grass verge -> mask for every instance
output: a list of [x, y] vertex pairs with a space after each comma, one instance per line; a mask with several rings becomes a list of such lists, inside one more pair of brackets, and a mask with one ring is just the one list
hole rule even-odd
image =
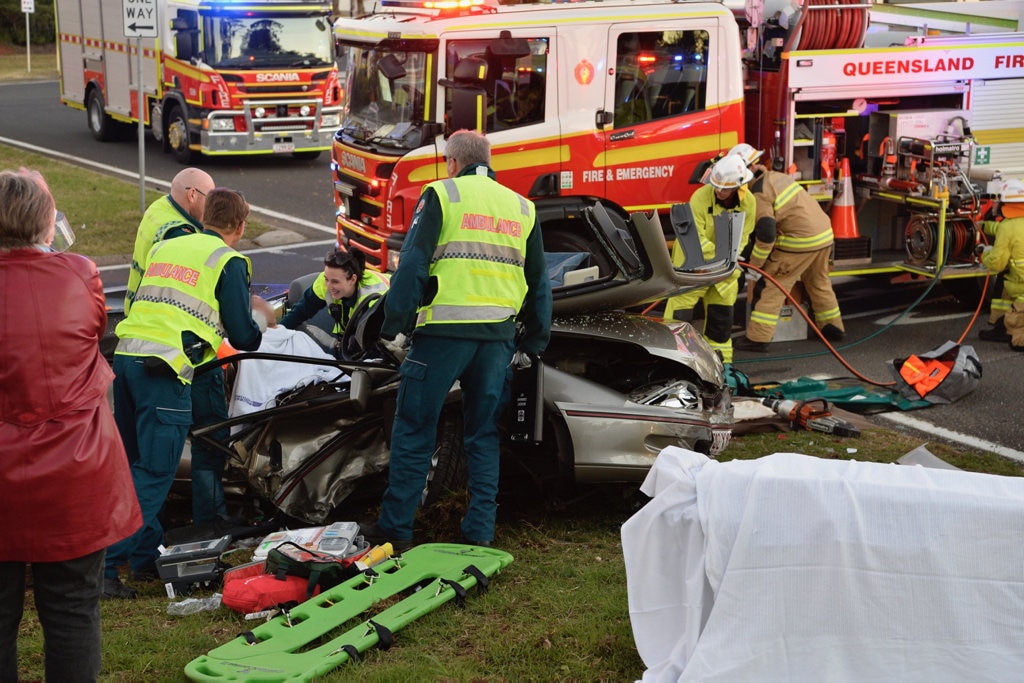
[[4, 46], [0, 51], [0, 82], [5, 82], [29, 80], [52, 80], [58, 77], [55, 45], [41, 46], [33, 45], [27, 54], [24, 46]]
[[[343, 665], [318, 681], [479, 680], [635, 680], [645, 669], [636, 651], [629, 622], [625, 575], [619, 529], [638, 504], [637, 495], [623, 495], [621, 490], [587, 489], [576, 503], [554, 509], [533, 498], [503, 494], [497, 543], [517, 559], [491, 582], [491, 591], [483, 596], [470, 595], [463, 610], [449, 603], [400, 630], [392, 649], [368, 651], [361, 661]], [[161, 585], [139, 584], [142, 597], [135, 601], [102, 603], [104, 681], [185, 680], [182, 669], [190, 661], [254, 625], [226, 608], [184, 617], [168, 617]], [[919, 438], [872, 427], [856, 438], [839, 438], [815, 432], [770, 432], [736, 437], [720, 460], [754, 458], [776, 452], [795, 452], [826, 458], [891, 462], [923, 443]], [[964, 470], [1022, 476], [1022, 464], [996, 455], [941, 444], [928, 444], [929, 451]], [[19, 647], [21, 677], [26, 680], [43, 679], [42, 635], [30, 603], [22, 623]], [[418, 532], [425, 541], [455, 538], [462, 501], [454, 500], [421, 513]], [[237, 563], [245, 561], [247, 553], [238, 552], [230, 558]]]
[[[30, 168], [41, 172], [47, 180], [59, 209], [65, 212], [76, 235], [76, 241], [71, 250], [103, 263], [130, 260], [136, 231], [142, 214], [139, 210], [138, 185], [43, 156], [0, 144], [0, 169]], [[251, 239], [269, 230], [268, 226], [256, 219], [247, 222], [245, 237]], [[146, 189], [147, 206], [165, 193], [159, 191]]]

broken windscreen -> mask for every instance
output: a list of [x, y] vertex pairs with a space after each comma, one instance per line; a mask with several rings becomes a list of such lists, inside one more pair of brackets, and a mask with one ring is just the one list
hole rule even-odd
[[346, 104], [342, 127], [343, 134], [357, 142], [371, 144], [406, 151], [415, 149], [422, 144], [422, 125], [424, 121], [424, 94], [427, 90], [426, 71], [427, 56], [425, 52], [388, 51], [372, 47], [343, 45], [339, 53], [339, 63], [344, 73]]

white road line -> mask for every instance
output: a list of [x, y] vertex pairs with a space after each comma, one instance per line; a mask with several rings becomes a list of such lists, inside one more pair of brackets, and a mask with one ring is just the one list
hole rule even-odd
[[899, 412], [887, 412], [872, 417], [878, 417], [951, 441], [976, 449], [998, 454], [1020, 462], [1024, 462], [1024, 452], [1011, 449], [997, 444], [956, 432], [910, 416]]
[[[914, 313], [894, 323], [900, 325], [927, 324], [949, 320], [953, 320], [970, 317], [974, 313], [970, 311], [938, 315], [923, 316], [919, 317]], [[891, 323], [897, 319], [900, 314], [877, 318], [876, 325], [886, 325]]]
[[[138, 173], [77, 157], [49, 149], [40, 147], [0, 136], [0, 143], [67, 161], [76, 165], [82, 165], [130, 179], [137, 183], [139, 178]], [[336, 230], [334, 226], [326, 227], [320, 224], [250, 204], [250, 209], [254, 212], [273, 218], [289, 222], [332, 235], [336, 235]], [[145, 182], [169, 192], [170, 183], [146, 175]]]

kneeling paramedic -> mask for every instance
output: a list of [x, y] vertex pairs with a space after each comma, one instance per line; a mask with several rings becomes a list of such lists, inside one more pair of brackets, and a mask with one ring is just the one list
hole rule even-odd
[[365, 269], [365, 256], [362, 251], [334, 249], [324, 258], [324, 269], [305, 291], [302, 298], [282, 317], [280, 324], [287, 329], [296, 329], [326, 306], [334, 324], [332, 332], [337, 339], [344, 333], [352, 312], [360, 302], [375, 294], [383, 294], [390, 288], [388, 275]]

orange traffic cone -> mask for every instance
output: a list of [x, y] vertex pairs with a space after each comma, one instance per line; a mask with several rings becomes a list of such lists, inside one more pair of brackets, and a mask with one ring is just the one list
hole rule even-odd
[[856, 217], [852, 184], [849, 167], [849, 158], [842, 157], [839, 176], [838, 191], [833, 200], [831, 211], [831, 222], [834, 235], [836, 239], [856, 239], [860, 238]]

